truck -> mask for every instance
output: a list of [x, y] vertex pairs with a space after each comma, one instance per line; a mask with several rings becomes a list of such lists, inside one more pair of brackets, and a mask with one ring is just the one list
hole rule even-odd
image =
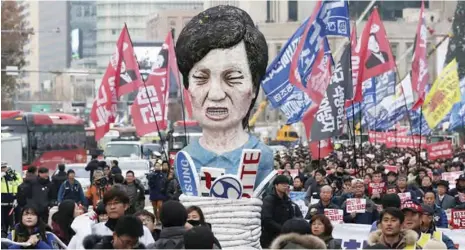
[[12, 170], [16, 171], [17, 173], [21, 173], [22, 171], [23, 147], [22, 138], [20, 137], [5, 137], [2, 133], [1, 146], [1, 161], [7, 163], [9, 167], [10, 166]]

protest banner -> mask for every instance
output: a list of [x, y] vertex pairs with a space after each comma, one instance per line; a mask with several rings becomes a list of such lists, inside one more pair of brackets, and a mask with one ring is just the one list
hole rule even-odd
[[451, 209], [451, 223], [450, 223], [453, 229], [465, 229], [465, 209]]
[[403, 193], [398, 193], [398, 195], [401, 201], [401, 204], [404, 203], [404, 202], [412, 199], [411, 194], [410, 192], [407, 192]]
[[368, 186], [368, 191], [370, 195], [377, 194], [381, 194], [385, 193], [386, 186], [386, 182], [376, 183], [371, 182]]
[[460, 171], [455, 171], [453, 172], [446, 172], [442, 173], [441, 178], [442, 176], [442, 180], [445, 180], [449, 182], [449, 188], [451, 189], [455, 188], [456, 184], [456, 179], [464, 172]]
[[343, 210], [341, 209], [324, 209], [324, 215], [327, 216], [330, 221], [334, 224], [342, 224], [343, 222]]
[[395, 165], [385, 165], [385, 172], [386, 174], [390, 172], [392, 172], [397, 173], [398, 171], [398, 167]]
[[[386, 136], [386, 147], [391, 148], [396, 148], [394, 147], [401, 148], [418, 148], [420, 144], [421, 148], [426, 148], [426, 137], [414, 136], [400, 135], [396, 135], [392, 133], [391, 133], [387, 135]], [[421, 141], [421, 146], [420, 143], [420, 139]]]
[[347, 213], [365, 213], [366, 209], [366, 199], [360, 198], [348, 198], [346, 202], [346, 209]]
[[289, 198], [296, 204], [298, 205], [301, 211], [304, 218], [308, 211], [308, 207], [305, 204], [305, 196], [306, 192], [301, 192], [291, 191], [289, 194]]
[[451, 141], [443, 141], [441, 142], [431, 143], [427, 145], [428, 158], [429, 160], [444, 159], [452, 158], [453, 154], [453, 150]]

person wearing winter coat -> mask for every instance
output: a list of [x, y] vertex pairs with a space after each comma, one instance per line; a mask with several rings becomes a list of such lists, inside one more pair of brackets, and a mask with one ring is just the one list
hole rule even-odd
[[[58, 172], [57, 172], [52, 176], [53, 192], [54, 194], [58, 194], [60, 188], [62, 184], [67, 178], [67, 174], [65, 171], [65, 165], [63, 164], [58, 164]], [[55, 200], [58, 200], [58, 197], [55, 197]]]
[[179, 201], [179, 197], [182, 193], [182, 191], [178, 181], [174, 174], [174, 170], [175, 169], [171, 168], [168, 175], [167, 180], [166, 195], [168, 200], [175, 200]]
[[327, 249], [342, 249], [341, 246], [342, 242], [338, 239], [334, 239], [332, 236], [333, 227], [330, 220], [323, 214], [318, 214], [311, 217], [311, 234], [318, 237], [324, 241]]
[[[196, 206], [191, 206], [187, 208], [187, 212], [188, 216], [187, 219], [187, 223], [191, 225], [194, 228], [199, 226], [203, 226], [208, 227], [211, 231], [211, 224], [207, 223], [205, 219], [204, 215], [200, 207]], [[217, 238], [213, 235], [214, 248], [217, 249], [221, 249], [221, 247], [220, 243]]]
[[160, 218], [162, 225], [162, 229], [159, 238], [156, 242], [154, 246], [149, 245], [148, 248], [161, 249], [184, 249], [184, 235], [186, 231], [186, 227], [187, 217], [188, 217], [186, 208], [179, 202], [171, 200], [164, 203], [161, 208], [160, 214]]
[[294, 233], [287, 234], [283, 234], [279, 236], [274, 240], [270, 246], [270, 249], [327, 249], [324, 241], [317, 237], [312, 235], [305, 235]]
[[167, 200], [166, 192], [165, 187], [166, 189], [166, 184], [167, 178], [166, 174], [162, 172], [161, 162], [155, 162], [155, 171], [149, 173], [147, 177], [148, 181], [149, 189], [149, 197], [153, 207], [154, 214], [158, 223], [160, 219], [160, 213], [161, 207], [164, 201]]
[[86, 171], [90, 171], [90, 183], [93, 183], [94, 179], [93, 181], [94, 175], [94, 171], [98, 169], [100, 166], [100, 161], [96, 158], [98, 158], [98, 155], [92, 155], [91, 158], [91, 160], [87, 165], [85, 169]]
[[75, 234], [74, 230], [70, 227], [75, 217], [81, 215], [81, 211], [77, 205], [74, 200], [63, 200], [58, 207], [58, 211], [52, 215], [52, 229], [55, 235], [60, 238], [61, 241], [67, 245]]
[[320, 189], [320, 199], [318, 203], [311, 205], [308, 209], [308, 211], [305, 217], [305, 219], [310, 219], [313, 215], [320, 214], [324, 214], [324, 210], [327, 209], [340, 209], [339, 206], [338, 206], [331, 201], [333, 196], [333, 189], [328, 185], [324, 186]]
[[374, 232], [370, 233], [368, 240], [368, 245], [372, 246], [380, 244], [384, 246], [385, 249], [415, 249], [418, 235], [415, 231], [408, 229], [402, 229], [402, 224], [405, 218], [403, 212], [397, 208], [389, 207], [381, 212], [380, 225], [380, 229]]
[[441, 228], [448, 228], [448, 219], [446, 214], [444, 210], [435, 203], [435, 193], [432, 191], [427, 191], [425, 194], [423, 199], [424, 205], [426, 205], [433, 209], [434, 213], [434, 218], [433, 216], [434, 222], [436, 227]]
[[113, 234], [108, 236], [95, 235], [91, 235], [87, 236], [84, 240], [83, 245], [85, 249], [145, 249], [145, 245], [139, 242], [139, 238], [144, 235], [144, 227], [141, 222], [138, 218], [134, 216], [126, 215], [119, 218], [115, 226]]
[[75, 172], [72, 170], [68, 170], [67, 175], [67, 180], [64, 181], [61, 186], [58, 192], [58, 203], [60, 203], [64, 200], [72, 200], [76, 203], [86, 206], [87, 204], [87, 200], [84, 194], [84, 193], [83, 189], [81, 185], [75, 178]]
[[[31, 205], [26, 205], [23, 209], [21, 213], [21, 218], [20, 222], [16, 225], [14, 227], [8, 235], [7, 238], [13, 241], [22, 243], [26, 242], [32, 245], [27, 249], [58, 249], [57, 240], [54, 235], [46, 232], [46, 225], [41, 219], [38, 212], [37, 208]], [[11, 244], [7, 247], [10, 249], [22, 249], [23, 247], [16, 245]]]
[[357, 213], [353, 212], [349, 214], [347, 211], [347, 200], [343, 203], [341, 208], [344, 212], [344, 217], [343, 219], [345, 223], [349, 223], [364, 224], [370, 225], [378, 219], [379, 215], [376, 205], [372, 200], [365, 196], [365, 188], [363, 180], [359, 179], [354, 179], [352, 182], [353, 197], [350, 198], [358, 198], [367, 200], [366, 201], [365, 213]]
[[[118, 219], [124, 216], [129, 207], [129, 198], [127, 194], [118, 189], [110, 189], [104, 194], [103, 201], [108, 217], [108, 221], [105, 222], [95, 223], [96, 218], [91, 219], [90, 223], [88, 219], [84, 218], [84, 223], [74, 226], [79, 226], [75, 236], [72, 238], [68, 247], [71, 249], [84, 249], [83, 240], [89, 235], [109, 236], [114, 235], [114, 232]], [[139, 237], [139, 242], [146, 246], [155, 243], [150, 231], [147, 227], [143, 227], [143, 235]], [[73, 224], [72, 227], [74, 231]]]
[[445, 180], [440, 180], [437, 184], [437, 192], [435, 200], [437, 205], [440, 206], [443, 210], [447, 210], [453, 208], [455, 208], [456, 204], [455, 198], [447, 193], [449, 188], [449, 182]]
[[213, 233], [209, 227], [207, 226], [197, 226], [187, 231], [184, 235], [184, 239], [185, 249], [221, 249], [221, 247], [218, 247], [215, 243], [215, 238]]
[[159, 238], [160, 232], [161, 230], [155, 227], [155, 218], [154, 214], [146, 210], [142, 210], [135, 213], [134, 216], [138, 217], [142, 222], [145, 227], [147, 227], [152, 234], [152, 236], [156, 242]]
[[23, 207], [27, 205], [32, 205], [36, 207], [39, 215], [44, 222], [48, 220], [49, 213], [49, 209], [55, 202], [53, 197], [54, 197], [52, 190], [52, 185], [49, 179], [48, 172], [48, 168], [41, 167], [39, 170], [39, 176], [35, 175], [37, 174], [28, 172], [22, 184], [18, 187], [18, 191], [17, 198], [19, 206]]
[[263, 200], [261, 217], [262, 233], [260, 240], [262, 248], [267, 248], [276, 237], [281, 233], [282, 225], [288, 220], [296, 217], [301, 218], [303, 217], [299, 207], [291, 201], [287, 193], [289, 189], [289, 178], [283, 175], [278, 175], [273, 182], [274, 188], [273, 193], [266, 195]]
[[134, 213], [143, 210], [145, 206], [145, 190], [139, 180], [135, 178], [134, 173], [134, 172], [130, 170], [126, 172], [126, 178], [123, 184], [126, 188], [126, 192], [129, 197], [130, 201], [130, 209], [131, 213]]
[[306, 192], [305, 199], [305, 205], [309, 206], [311, 204], [311, 200], [314, 199], [320, 199], [320, 190], [323, 186], [327, 185], [325, 177], [326, 173], [327, 172], [323, 169], [319, 169], [314, 173], [315, 182], [313, 182], [307, 190]]

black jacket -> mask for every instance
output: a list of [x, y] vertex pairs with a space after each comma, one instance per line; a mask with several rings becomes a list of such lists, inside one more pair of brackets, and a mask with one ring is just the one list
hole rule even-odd
[[288, 220], [297, 217], [302, 219], [302, 214], [298, 206], [292, 202], [288, 196], [284, 196], [282, 200], [276, 193], [276, 190], [274, 192], [266, 196], [263, 200], [261, 219], [262, 225], [262, 234], [260, 239], [262, 248], [267, 248], [271, 243], [281, 232], [282, 225]]
[[330, 202], [328, 206], [326, 207], [322, 204], [321, 199], [318, 203], [311, 205], [308, 209], [308, 211], [305, 217], [305, 219], [310, 220], [313, 215], [320, 214], [324, 214], [324, 209], [340, 209], [340, 207], [335, 204], [331, 202]]
[[[137, 178], [134, 182], [135, 188], [136, 186], [138, 196], [137, 197], [135, 200], [130, 201], [131, 210], [133, 210], [135, 214], [135, 212], [143, 210], [145, 205], [145, 190], [143, 186], [139, 180]], [[126, 179], [123, 183], [123, 185], [127, 186], [128, 185], [126, 181]]]
[[18, 188], [17, 200], [20, 206], [24, 206], [27, 204], [33, 205], [39, 209], [39, 214], [47, 211], [49, 206], [53, 205], [55, 201], [53, 197], [57, 195], [53, 195], [52, 185], [49, 179], [40, 179], [39, 177], [32, 175], [25, 177], [23, 182]]
[[[86, 237], [85, 237], [83, 241], [83, 245], [85, 249], [114, 249], [113, 246], [112, 242], [113, 240], [113, 236], [104, 236], [94, 235], [90, 235]], [[134, 249], [146, 249], [146, 247], [141, 243], [140, 242], [137, 248]]]
[[154, 248], [157, 249], [183, 249], [184, 247], [184, 234], [186, 230], [184, 226], [179, 226], [181, 227], [171, 227], [163, 228], [160, 233], [159, 239], [156, 242]]
[[169, 179], [167, 183], [166, 194], [169, 200], [174, 200], [179, 201], [179, 197], [182, 193], [179, 183], [176, 178]]
[[98, 169], [99, 167], [99, 161], [96, 159], [92, 160], [87, 164], [87, 165], [85, 169], [86, 171], [90, 171], [90, 183], [93, 183], [93, 175], [94, 171]]
[[62, 184], [67, 178], [67, 173], [63, 171], [60, 171], [54, 175], [53, 174], [52, 181], [53, 186], [52, 187], [55, 200], [57, 200], [57, 195], [60, 188]]

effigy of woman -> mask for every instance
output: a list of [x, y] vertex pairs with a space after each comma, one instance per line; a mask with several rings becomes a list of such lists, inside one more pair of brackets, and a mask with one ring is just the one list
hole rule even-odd
[[188, 92], [192, 105], [194, 119], [198, 121], [203, 131], [202, 138], [193, 141], [177, 154], [175, 162], [175, 169], [183, 194], [179, 199], [186, 207], [195, 205], [201, 208], [215, 235], [220, 242], [223, 248], [260, 248], [261, 222], [260, 216], [262, 202], [260, 197], [268, 182], [277, 174], [273, 170], [273, 151], [257, 138], [246, 131], [250, 112], [254, 106], [259, 91], [261, 78], [265, 74], [268, 61], [268, 48], [264, 36], [256, 27], [250, 16], [244, 10], [231, 6], [217, 6], [206, 10], [191, 19], [181, 32], [176, 43], [176, 54], [178, 66], [183, 78], [183, 83]]

